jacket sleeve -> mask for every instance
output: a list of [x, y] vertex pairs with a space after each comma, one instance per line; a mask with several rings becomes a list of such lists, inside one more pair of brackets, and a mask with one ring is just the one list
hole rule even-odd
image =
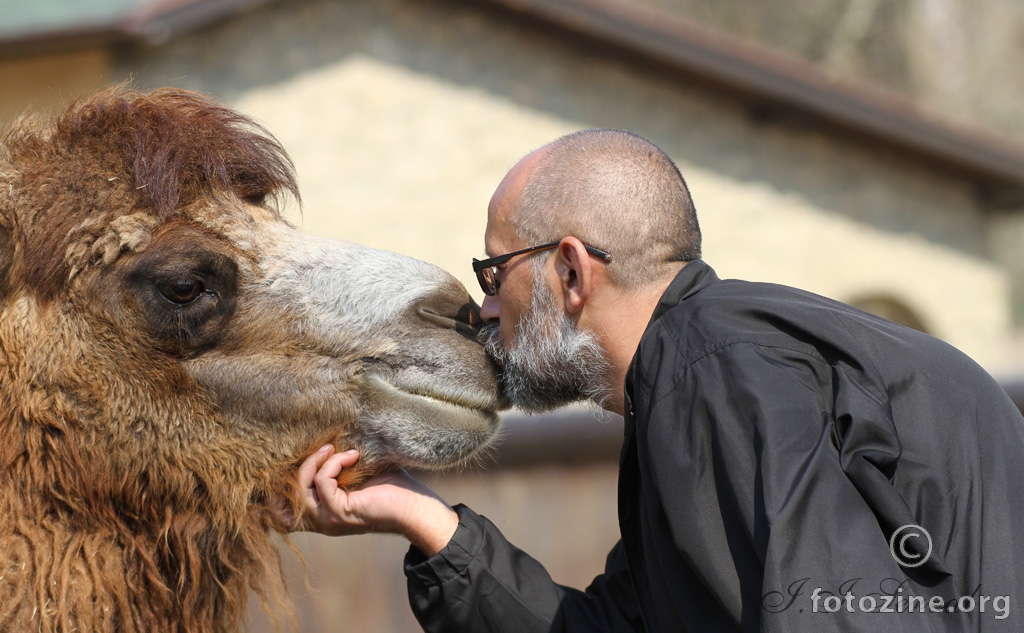
[[429, 559], [411, 547], [405, 561], [410, 603], [416, 617], [426, 632], [518, 633], [547, 632], [639, 633], [643, 630], [621, 544], [617, 545], [608, 556], [605, 570], [584, 592], [555, 584], [541, 564], [508, 542], [494, 525], [465, 506], [455, 506], [461, 523], [447, 548]]

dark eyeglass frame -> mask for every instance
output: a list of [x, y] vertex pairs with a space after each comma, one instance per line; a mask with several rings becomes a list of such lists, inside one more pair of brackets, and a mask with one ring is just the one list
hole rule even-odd
[[[555, 248], [560, 245], [561, 240], [527, 248], [482, 260], [473, 259], [472, 264], [482, 291], [488, 296], [494, 296], [500, 285], [496, 280], [496, 267], [502, 265], [516, 256]], [[588, 253], [597, 257], [607, 264], [612, 261], [612, 254], [585, 244], [583, 244]]]

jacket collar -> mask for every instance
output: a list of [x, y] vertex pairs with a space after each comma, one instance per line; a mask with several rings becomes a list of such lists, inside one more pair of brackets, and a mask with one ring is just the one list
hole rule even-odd
[[[663, 293], [652, 315], [647, 327], [648, 328], [665, 313], [696, 293], [719, 280], [718, 276], [710, 266], [701, 260], [691, 260], [677, 274]], [[624, 383], [625, 425], [625, 434], [627, 439], [632, 435], [634, 413], [632, 403], [634, 369], [640, 352], [638, 347], [627, 370]]]
[[713, 283], [720, 280], [712, 268], [702, 260], [694, 260], [687, 263], [679, 272], [667, 288], [660, 299], [649, 322], [652, 323], [658, 319], [666, 312], [694, 294]]

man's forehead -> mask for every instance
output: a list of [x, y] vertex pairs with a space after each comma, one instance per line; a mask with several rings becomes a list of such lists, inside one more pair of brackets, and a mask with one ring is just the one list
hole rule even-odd
[[509, 242], [516, 242], [516, 234], [512, 228], [510, 220], [529, 181], [541, 160], [548, 150], [547, 145], [530, 153], [516, 164], [506, 175], [498, 185], [488, 205], [488, 217], [485, 235], [485, 251], [491, 256], [502, 253], [495, 251], [509, 246]]
[[485, 230], [484, 241], [484, 252], [489, 257], [496, 256], [508, 251], [508, 235], [511, 231], [508, 221], [496, 220], [494, 215], [489, 214], [487, 225]]

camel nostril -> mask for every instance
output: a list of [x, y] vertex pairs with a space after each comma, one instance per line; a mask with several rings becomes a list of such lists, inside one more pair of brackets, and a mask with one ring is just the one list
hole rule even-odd
[[451, 302], [433, 302], [422, 304], [416, 308], [416, 313], [422, 318], [438, 328], [452, 329], [469, 338], [475, 339], [479, 334], [481, 328], [484, 324], [479, 314], [479, 307], [471, 300], [464, 299], [458, 304]]
[[480, 314], [480, 309], [472, 300], [460, 308], [456, 317], [457, 321], [466, 325], [478, 331], [484, 324]]

